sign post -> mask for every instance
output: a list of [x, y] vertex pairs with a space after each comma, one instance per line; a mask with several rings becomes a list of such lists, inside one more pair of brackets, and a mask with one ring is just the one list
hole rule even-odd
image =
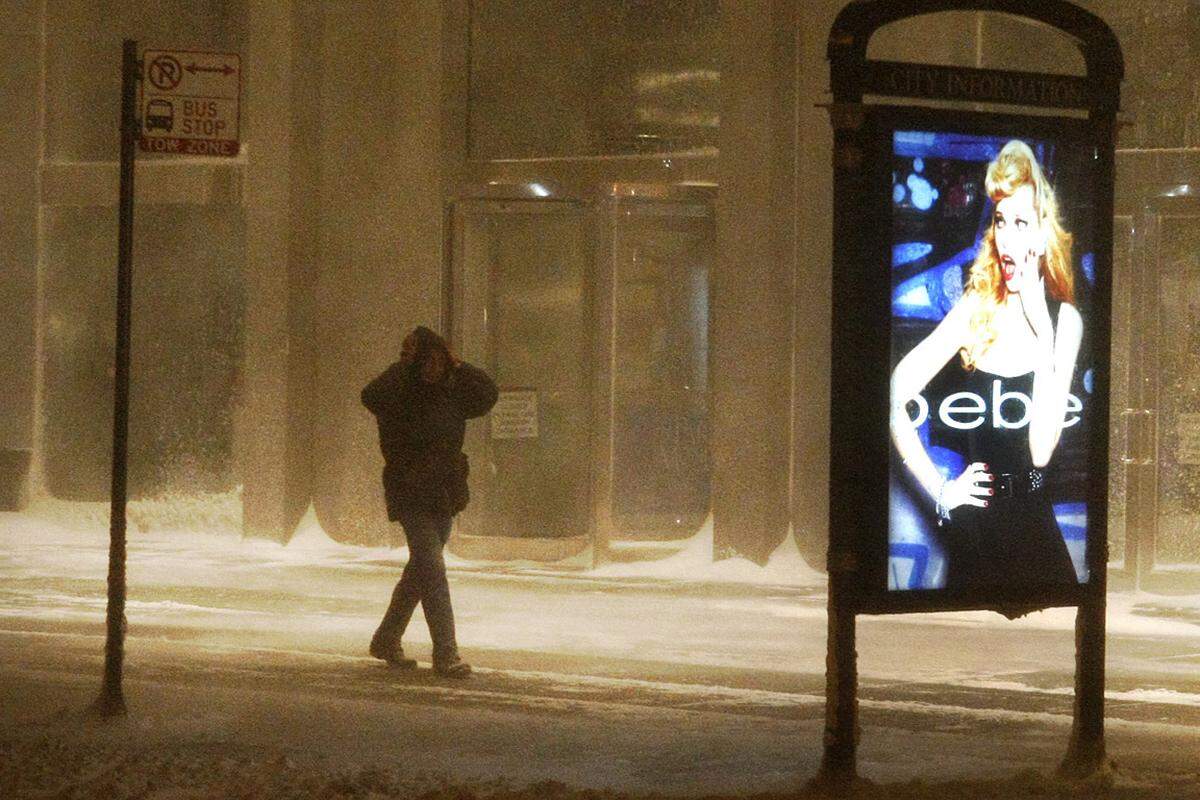
[[144, 152], [196, 155], [236, 156], [239, 150], [240, 62], [238, 55], [189, 51], [146, 50], [139, 61], [137, 41], [123, 41], [120, 127], [119, 209], [112, 466], [110, 508], [110, 537], [105, 658], [102, 691], [92, 708], [104, 717], [126, 714], [123, 686], [126, 590], [127, 524], [126, 515], [131, 337], [135, 159], [139, 143]]
[[[830, 33], [834, 182], [829, 583], [826, 720], [823, 762], [814, 783], [840, 794], [855, 785], [858, 735], [855, 629], [857, 615], [987, 608], [1011, 618], [1052, 606], [1077, 607], [1075, 724], [1060, 775], [1075, 778], [1092, 774], [1105, 760], [1103, 718], [1114, 133], [1123, 65], [1115, 35], [1099, 18], [1063, 0], [853, 0], [839, 15]], [[876, 30], [901, 19], [950, 10], [1006, 13], [1050, 25], [1079, 46], [1088, 70], [1083, 77], [869, 60], [866, 46]]]
[[120, 136], [119, 210], [113, 438], [110, 510], [110, 542], [106, 628], [105, 663], [102, 690], [94, 708], [103, 716], [121, 716], [126, 712], [122, 683], [125, 626], [126, 576], [126, 519], [131, 320], [135, 142], [138, 130], [136, 103], [136, 88], [139, 72], [136, 41], [126, 39], [123, 44]]

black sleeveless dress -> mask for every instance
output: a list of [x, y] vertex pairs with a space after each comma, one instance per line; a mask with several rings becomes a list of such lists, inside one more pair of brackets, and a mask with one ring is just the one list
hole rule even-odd
[[[992, 409], [994, 398], [1016, 391], [1032, 398], [1034, 372], [1007, 378], [977, 369], [963, 372], [962, 389], [983, 398], [987, 407], [982, 423], [965, 433], [967, 463], [983, 462], [997, 479], [991, 485], [996, 491], [986, 508], [964, 505], [952, 510], [950, 519], [939, 531], [947, 561], [946, 589], [959, 591], [982, 587], [1026, 587], [1077, 584], [1077, 577], [1040, 472], [1034, 472], [1028, 441], [1028, 423], [1015, 428], [992, 424], [997, 413], [1012, 424], [1018, 422], [1023, 410], [1015, 399], [1004, 402], [999, 410]], [[993, 384], [1000, 380], [999, 392]]]

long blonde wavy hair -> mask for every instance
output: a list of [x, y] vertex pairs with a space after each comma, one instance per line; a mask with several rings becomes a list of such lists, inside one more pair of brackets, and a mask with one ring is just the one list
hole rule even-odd
[[[987, 168], [985, 186], [988, 196], [994, 204], [1016, 192], [1021, 186], [1032, 185], [1034, 193], [1034, 208], [1046, 239], [1046, 247], [1039, 264], [1039, 274], [1044, 277], [1047, 291], [1052, 298], [1062, 302], [1074, 303], [1074, 280], [1071, 264], [1071, 236], [1060, 224], [1055, 193], [1030, 147], [1018, 139], [1007, 143]], [[1002, 277], [995, 239], [994, 218], [983, 237], [975, 260], [970, 268], [964, 294], [977, 296], [978, 302], [969, 323], [971, 341], [959, 351], [965, 369], [972, 370], [997, 337], [994, 321], [996, 312], [1005, 301], [1009, 293]]]

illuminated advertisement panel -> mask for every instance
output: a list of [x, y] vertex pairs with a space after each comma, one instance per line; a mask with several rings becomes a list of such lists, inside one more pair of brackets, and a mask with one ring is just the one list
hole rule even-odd
[[1089, 497], [1094, 497], [1092, 431], [1107, 403], [1093, 401], [1098, 363], [1093, 341], [1099, 296], [1093, 207], [1096, 153], [1082, 138], [1053, 134], [1053, 128], [1037, 128], [1039, 135], [991, 133], [984, 124], [965, 132], [914, 123], [888, 129], [891, 180], [876, 183], [890, 209], [890, 471], [886, 589], [890, 592], [944, 591], [960, 597], [1065, 596], [1088, 582]]

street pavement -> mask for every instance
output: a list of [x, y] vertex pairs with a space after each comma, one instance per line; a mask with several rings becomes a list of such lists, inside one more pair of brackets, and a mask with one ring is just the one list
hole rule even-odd
[[[689, 796], [793, 792], [816, 771], [821, 755], [825, 640], [824, 592], [819, 585], [725, 584], [682, 577], [623, 579], [580, 573], [465, 565], [450, 573], [460, 641], [477, 674], [467, 682], [447, 681], [424, 669], [395, 671], [366, 656], [366, 643], [402, 566], [402, 551], [339, 549], [295, 553], [217, 536], [147, 535], [131, 546], [126, 685], [131, 712], [123, 738], [77, 721], [98, 686], [103, 654], [105, 538], [56, 529], [31, 538], [36, 520], [0, 520], [0, 735], [10, 754], [0, 758], [0, 788], [33, 796], [71, 786], [75, 796], [101, 796], [45, 766], [49, 753], [69, 753], [89, 763], [127, 763], [113, 754], [137, 739], [150, 767], [125, 777], [152, 783], [175, 768], [200, 771], [195, 754], [213, 747], [235, 782], [260, 781], [264, 797], [297, 787], [266, 781], [305, 778], [317, 796], [330, 775], [351, 769], [345, 796], [396, 796], [406, 780], [464, 782], [483, 797], [498, 779], [511, 786], [576, 787]], [[861, 775], [909, 795], [993, 797], [1038, 796], [1065, 750], [1071, 724], [1074, 645], [1070, 609], [1056, 609], [1013, 622], [985, 613], [864, 617], [859, 624]], [[1195, 597], [1114, 593], [1108, 645], [1107, 743], [1117, 768], [1103, 784], [1114, 797], [1200, 797], [1200, 627], [1191, 614]], [[428, 661], [428, 634], [418, 613], [405, 646], [422, 662]]]

